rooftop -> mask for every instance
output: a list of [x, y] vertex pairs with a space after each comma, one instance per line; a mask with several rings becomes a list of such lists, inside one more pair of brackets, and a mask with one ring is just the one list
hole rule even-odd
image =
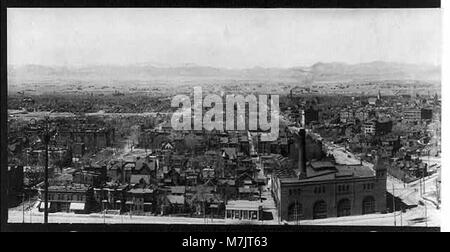
[[325, 160], [308, 162], [307, 165], [306, 178], [299, 179], [300, 171], [294, 162], [289, 165], [284, 167], [278, 167], [274, 173], [280, 178], [283, 183], [313, 182], [318, 181], [322, 181], [352, 178], [366, 178], [375, 176], [375, 172], [371, 165], [367, 164], [362, 164], [361, 161], [355, 159], [355, 157], [343, 152], [333, 153], [338, 155], [337, 156], [345, 154], [345, 158], [335, 158], [341, 162], [334, 162], [330, 160]]
[[132, 189], [128, 191], [128, 193], [137, 194], [146, 194], [153, 193], [154, 191], [153, 189], [147, 188], [135, 188], [137, 189]]
[[259, 210], [259, 209], [262, 205], [263, 204], [259, 201], [253, 201], [241, 200], [237, 200], [235, 201], [228, 201], [227, 206], [226, 204], [226, 209], [229, 210], [235, 209], [240, 210]]
[[184, 196], [172, 195], [167, 195], [167, 198], [171, 204], [183, 204], [185, 203], [185, 199]]
[[51, 191], [65, 191], [80, 192], [84, 192], [88, 190], [89, 188], [89, 186], [82, 184], [69, 184], [71, 185], [53, 186], [49, 186], [48, 190]]

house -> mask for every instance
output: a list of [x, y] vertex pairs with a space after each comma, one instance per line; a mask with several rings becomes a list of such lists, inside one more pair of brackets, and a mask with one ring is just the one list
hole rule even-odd
[[166, 142], [162, 144], [162, 148], [160, 149], [167, 151], [172, 151], [176, 148], [175, 147], [172, 143], [168, 142]]
[[112, 183], [107, 183], [104, 187], [100, 188], [94, 188], [94, 199], [96, 203], [96, 208], [99, 212], [105, 210], [110, 212], [121, 213], [124, 209], [126, 197], [126, 192], [129, 186], [125, 184], [125, 185], [118, 184]]
[[124, 179], [122, 175], [122, 163], [117, 161], [112, 161], [108, 166], [107, 173], [107, 177], [112, 181], [124, 181]]
[[252, 199], [260, 194], [260, 192], [257, 181], [252, 176], [247, 173], [243, 173], [236, 179], [236, 183], [238, 187], [238, 195], [239, 199]]
[[199, 181], [199, 177], [200, 173], [195, 170], [191, 169], [189, 169], [182, 173], [185, 176], [181, 176], [184, 177], [184, 183], [189, 186], [195, 186], [197, 185]]
[[181, 195], [166, 195], [167, 199], [170, 205], [170, 211], [172, 214], [177, 213], [182, 213], [185, 209], [185, 197]]
[[216, 193], [216, 187], [210, 182], [207, 184], [201, 185], [196, 187], [193, 195], [189, 199], [189, 205], [194, 209], [197, 215], [207, 215], [211, 214], [220, 215], [221, 211], [223, 211], [223, 207], [222, 207], [224, 203], [220, 194]]
[[126, 207], [130, 214], [137, 215], [144, 215], [148, 213], [154, 212], [156, 203], [156, 197], [154, 189], [148, 188], [135, 188], [128, 191], [126, 201]]
[[150, 175], [132, 174], [130, 178], [130, 184], [133, 185], [150, 185], [151, 183], [151, 177]]
[[124, 182], [129, 184], [131, 176], [133, 173], [135, 169], [136, 163], [134, 162], [126, 162], [123, 167], [123, 172]]
[[236, 148], [232, 148], [226, 147], [228, 148], [224, 148], [220, 149], [222, 150], [222, 157], [225, 159], [232, 160], [236, 160], [237, 158], [237, 150]]
[[165, 185], [179, 185], [180, 183], [180, 173], [179, 173], [174, 169], [170, 169], [172, 170], [166, 171], [168, 172], [164, 174], [164, 181], [163, 181]]
[[170, 164], [171, 168], [175, 169], [179, 169], [178, 173], [179, 172], [185, 169], [186, 165], [186, 164], [188, 160], [185, 155], [172, 155], [170, 160]]
[[136, 161], [135, 167], [133, 171], [133, 174], [147, 175], [151, 175], [156, 178], [156, 171], [158, 167], [158, 161], [156, 157], [150, 157], [142, 158], [138, 157]]
[[85, 184], [94, 187], [99, 187], [103, 185], [106, 181], [106, 180], [101, 173], [93, 171], [82, 170], [78, 170], [73, 173], [73, 182], [76, 183], [81, 184]]

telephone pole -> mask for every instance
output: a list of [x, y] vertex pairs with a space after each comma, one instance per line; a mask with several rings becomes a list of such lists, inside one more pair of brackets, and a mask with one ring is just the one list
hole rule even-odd
[[30, 132], [35, 133], [39, 136], [40, 142], [44, 144], [44, 191], [43, 195], [44, 199], [44, 224], [48, 224], [48, 211], [49, 211], [48, 207], [49, 203], [48, 201], [49, 173], [48, 171], [49, 167], [49, 144], [52, 136], [54, 132], [50, 129], [48, 116], [46, 116], [44, 120], [44, 125], [31, 130]]
[[48, 178], [48, 148], [50, 137], [48, 122], [48, 118], [46, 118], [45, 121], [45, 126], [43, 134], [43, 139], [45, 146], [45, 157], [44, 184], [44, 224], [48, 224], [48, 189], [49, 185]]
[[400, 213], [400, 217], [401, 227], [403, 227], [403, 216], [402, 218], [403, 211], [403, 207], [402, 205]]
[[395, 210], [396, 212], [395, 205], [395, 188], [394, 183], [392, 187], [393, 191], [393, 196], [392, 194], [393, 198], [393, 210], [394, 222], [394, 226], [396, 226], [396, 214]]

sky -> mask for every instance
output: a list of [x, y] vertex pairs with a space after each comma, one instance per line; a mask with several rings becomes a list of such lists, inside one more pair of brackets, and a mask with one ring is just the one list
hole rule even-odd
[[311, 10], [301, 9], [109, 9], [20, 9], [7, 10], [7, 40], [8, 64], [15, 65], [37, 64], [51, 66], [121, 65], [136, 64], [157, 64], [166, 65], [195, 64], [205, 66], [232, 68], [309, 66], [318, 62], [342, 62], [351, 64], [375, 61], [383, 61], [403, 63], [441, 65], [441, 11], [437, 9], [369, 9], [361, 10], [342, 9], [338, 10], [322, 9]]

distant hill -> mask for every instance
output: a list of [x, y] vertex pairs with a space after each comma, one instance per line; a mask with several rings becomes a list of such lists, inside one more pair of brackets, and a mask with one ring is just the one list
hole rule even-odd
[[371, 80], [429, 80], [436, 81], [441, 79], [441, 72], [440, 67], [415, 65], [411, 64], [390, 63], [384, 62], [370, 62], [372, 63], [367, 63], [351, 65], [342, 63], [317, 63], [311, 67], [310, 72], [315, 80], [349, 79], [356, 80], [360, 79]]
[[123, 66], [113, 65], [106, 65], [82, 67], [53, 67], [36, 65], [14, 66], [8, 66], [8, 78], [12, 81], [35, 81], [62, 80], [66, 79], [85, 81], [130, 80], [185, 80], [207, 79], [238, 80], [257, 80], [280, 81], [285, 80], [306, 81], [310, 82], [315, 81], [369, 80], [411, 80], [440, 81], [441, 67], [382, 62], [371, 62], [360, 64], [330, 63], [317, 63], [309, 67], [277, 68], [266, 68], [258, 67], [243, 69], [228, 69], [187, 64], [176, 66], [168, 66], [156, 64], [139, 64]]

